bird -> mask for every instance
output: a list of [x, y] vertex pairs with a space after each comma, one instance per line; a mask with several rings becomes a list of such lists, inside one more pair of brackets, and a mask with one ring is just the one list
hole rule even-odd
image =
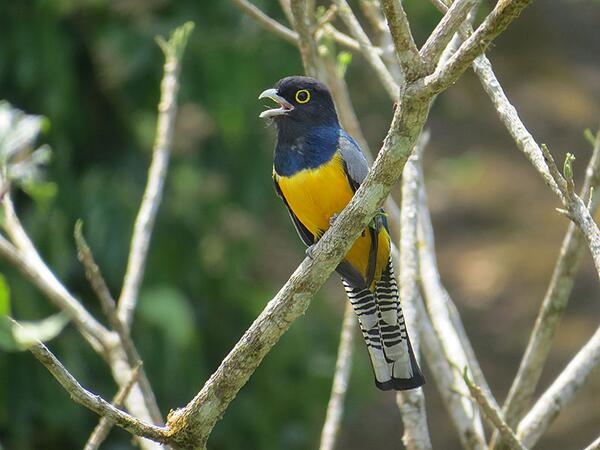
[[[282, 79], [259, 95], [259, 99], [272, 99], [279, 107], [264, 110], [259, 117], [274, 122], [277, 132], [273, 163], [273, 180], [277, 194], [283, 201], [301, 239], [308, 247], [307, 254], [311, 256], [312, 247], [332, 224], [351, 199], [367, 175], [369, 168], [367, 161], [358, 144], [340, 125], [332, 96], [327, 86], [311, 76], [289, 76]], [[425, 380], [417, 362], [411, 345], [401, 307], [397, 283], [391, 260], [391, 242], [385, 211], [381, 209], [369, 225], [356, 240], [336, 269], [357, 317], [370, 358], [375, 378], [375, 385], [382, 390], [409, 390], [422, 386]]]

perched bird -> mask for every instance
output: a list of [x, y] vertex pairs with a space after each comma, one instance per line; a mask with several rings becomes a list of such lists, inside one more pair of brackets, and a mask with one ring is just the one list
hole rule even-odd
[[[340, 126], [331, 94], [325, 85], [312, 77], [292, 76], [281, 79], [274, 87], [261, 93], [258, 99], [269, 98], [278, 103], [279, 107], [261, 112], [260, 117], [273, 120], [277, 128], [277, 139], [274, 155], [273, 179], [277, 193], [283, 200], [299, 235], [307, 246], [312, 246], [330, 226], [351, 199], [368, 172], [368, 164], [358, 145]], [[407, 332], [399, 300], [398, 289], [390, 258], [390, 239], [385, 214], [382, 209], [353, 245], [336, 270], [341, 276], [346, 292], [358, 318], [374, 371], [376, 386], [383, 390], [405, 390], [420, 387], [425, 381], [416, 361]]]

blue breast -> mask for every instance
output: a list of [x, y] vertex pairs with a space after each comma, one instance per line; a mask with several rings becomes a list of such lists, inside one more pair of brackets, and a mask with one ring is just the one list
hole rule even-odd
[[307, 169], [314, 169], [331, 160], [337, 149], [339, 136], [342, 131], [339, 127], [316, 127], [309, 130], [303, 135], [290, 142], [278, 140], [275, 151], [274, 160], [274, 168], [277, 174], [281, 176], [290, 176], [300, 171]]

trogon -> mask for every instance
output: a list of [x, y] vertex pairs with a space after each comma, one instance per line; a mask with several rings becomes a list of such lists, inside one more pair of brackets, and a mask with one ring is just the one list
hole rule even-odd
[[[351, 136], [341, 128], [331, 94], [324, 84], [311, 77], [291, 76], [282, 79], [259, 95], [259, 99], [268, 98], [276, 102], [279, 107], [263, 111], [259, 117], [274, 121], [277, 129], [277, 140], [274, 153], [273, 176], [276, 192], [283, 200], [302, 242], [311, 247], [331, 225], [337, 216], [349, 202], [368, 173], [368, 164], [360, 148]], [[423, 386], [424, 378], [416, 361], [410, 342], [400, 304], [397, 284], [390, 258], [390, 238], [385, 214], [382, 209], [354, 243], [336, 270], [341, 277], [344, 287], [358, 319], [374, 371], [376, 386], [383, 390], [406, 390]]]

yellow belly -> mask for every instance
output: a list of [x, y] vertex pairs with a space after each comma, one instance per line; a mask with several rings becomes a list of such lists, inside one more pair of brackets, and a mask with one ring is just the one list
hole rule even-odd
[[[337, 153], [331, 161], [315, 169], [306, 169], [288, 177], [280, 176], [274, 173], [275, 178], [287, 203], [300, 222], [318, 239], [330, 226], [330, 217], [339, 214], [350, 201], [354, 195], [345, 173], [341, 156]], [[366, 278], [371, 242], [370, 233], [366, 229], [348, 252], [345, 259]], [[385, 229], [381, 229], [378, 238], [378, 251], [375, 275], [375, 281], [380, 278], [382, 269], [387, 263], [389, 256], [389, 237]]]

